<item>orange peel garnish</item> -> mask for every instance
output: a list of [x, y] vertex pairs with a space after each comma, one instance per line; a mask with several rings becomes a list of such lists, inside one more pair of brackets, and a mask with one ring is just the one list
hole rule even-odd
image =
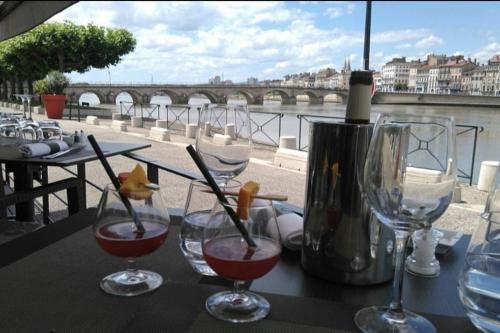
[[119, 191], [123, 194], [129, 198], [137, 200], [143, 200], [148, 198], [154, 193], [145, 186], [150, 183], [147, 177], [145, 170], [138, 164], [136, 166], [121, 185]]
[[244, 220], [248, 219], [248, 210], [251, 205], [254, 196], [258, 193], [260, 188], [259, 184], [253, 181], [248, 181], [250, 182], [245, 183], [243, 187], [240, 188], [238, 199], [237, 216], [238, 214], [239, 218]]

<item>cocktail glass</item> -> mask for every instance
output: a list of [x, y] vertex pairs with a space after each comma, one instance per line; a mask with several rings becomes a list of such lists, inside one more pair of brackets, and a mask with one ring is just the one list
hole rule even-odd
[[114, 256], [125, 259], [128, 264], [127, 270], [114, 273], [105, 277], [100, 283], [100, 287], [107, 293], [120, 296], [134, 296], [155, 290], [162, 284], [163, 280], [159, 274], [149, 271], [137, 269], [136, 264], [136, 258], [147, 255], [157, 250], [166, 240], [169, 228], [170, 218], [160, 189], [150, 189], [136, 193], [132, 192], [128, 196], [129, 200], [138, 219], [145, 229], [144, 234], [138, 231], [131, 215], [122, 200], [118, 191], [111, 185], [107, 185], [99, 202], [96, 219], [93, 229], [97, 243], [103, 250]]
[[234, 287], [232, 291], [225, 291], [217, 293], [209, 297], [206, 302], [206, 309], [212, 316], [225, 321], [236, 323], [252, 322], [266, 317], [270, 311], [270, 303], [263, 297], [243, 289], [244, 282], [253, 280], [261, 277], [268, 273], [275, 266], [279, 259], [281, 251], [280, 235], [277, 227], [275, 212], [271, 201], [259, 200], [255, 199], [251, 207], [247, 208], [248, 212], [245, 217], [240, 219], [256, 244], [256, 248], [249, 247], [232, 221], [226, 210], [231, 209], [237, 212], [237, 205], [232, 203], [226, 204], [218, 202], [213, 211], [205, 229], [203, 243], [203, 253], [207, 263], [218, 275], [234, 282]]

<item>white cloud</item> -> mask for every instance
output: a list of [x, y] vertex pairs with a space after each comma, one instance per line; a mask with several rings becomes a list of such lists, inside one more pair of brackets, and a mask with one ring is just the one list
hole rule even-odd
[[422, 49], [429, 48], [443, 44], [443, 39], [432, 34], [422, 39], [417, 42], [416, 42], [414, 47]]
[[500, 54], [500, 43], [498, 42], [493, 42], [486, 45], [475, 52], [473, 54], [472, 58], [477, 58], [480, 62], [484, 63], [488, 60], [493, 56], [497, 54]]
[[327, 8], [324, 14], [325, 15], [332, 19], [342, 16], [346, 14], [350, 14], [354, 13], [356, 6], [354, 3], [346, 1], [331, 1], [327, 3], [334, 4], [335, 6]]
[[[345, 30], [332, 25], [325, 15], [347, 15], [355, 12], [357, 4], [349, 1], [309, 3], [299, 8], [294, 8], [285, 2], [136, 2], [79, 2], [54, 17], [50, 21], [71, 20], [78, 24], [85, 24], [89, 22], [111, 27], [124, 27], [133, 33], [137, 40], [136, 50], [123, 58], [122, 62], [110, 69], [113, 82], [148, 81], [152, 73], [156, 82], [189, 83], [204, 82], [215, 73], [224, 73], [227, 78], [239, 83], [249, 76], [264, 75], [258, 79], [277, 78], [287, 74], [322, 68], [325, 64], [338, 69], [342, 66], [345, 58], [350, 57], [352, 66], [363, 61], [358, 54], [362, 48], [364, 36], [362, 24], [358, 30]], [[402, 29], [395, 31], [382, 31], [372, 34], [372, 44], [381, 44], [392, 49], [396, 45], [412, 44], [433, 34], [429, 29]], [[83, 75], [72, 73], [71, 77], [76, 81], [107, 81], [107, 71], [93, 70]], [[381, 60], [391, 50], [373, 55]], [[323, 15], [310, 8], [324, 6]], [[319, 24], [321, 20], [327, 21], [328, 25]]]
[[403, 30], [387, 31], [373, 34], [371, 39], [374, 44], [381, 43], [393, 43], [405, 41], [418, 39], [429, 35], [430, 31], [427, 29], [405, 29]]
[[412, 44], [410, 43], [403, 43], [405, 44], [400, 44], [396, 46], [395, 47], [395, 48], [400, 49], [411, 48], [412, 46]]
[[344, 13], [342, 9], [335, 7], [331, 7], [326, 10], [325, 15], [333, 19], [334, 18], [342, 16]]

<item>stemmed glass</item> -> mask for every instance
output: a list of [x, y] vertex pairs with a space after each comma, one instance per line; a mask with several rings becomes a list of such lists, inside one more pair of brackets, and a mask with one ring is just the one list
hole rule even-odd
[[237, 212], [237, 205], [233, 203], [225, 204], [218, 202], [214, 208], [204, 231], [203, 248], [203, 253], [207, 263], [218, 275], [234, 282], [233, 291], [225, 291], [217, 293], [209, 297], [206, 302], [206, 309], [210, 314], [219, 319], [235, 323], [242, 323], [255, 321], [266, 317], [270, 310], [270, 304], [266, 299], [259, 295], [241, 289], [244, 282], [254, 280], [268, 273], [278, 262], [281, 251], [280, 235], [277, 227], [275, 212], [271, 201], [255, 199], [248, 211], [245, 219], [239, 218], [258, 247], [254, 249], [249, 247], [232, 221], [226, 210], [231, 209]]
[[[445, 212], [451, 200], [456, 178], [455, 126], [453, 117], [399, 115], [395, 114], [381, 114], [377, 119], [365, 166], [364, 179], [364, 190], [374, 213], [380, 222], [395, 230], [396, 242], [395, 274], [393, 284], [393, 299], [388, 307], [374, 306], [362, 309], [356, 313], [354, 320], [359, 329], [364, 332], [391, 333], [397, 332], [414, 333], [431, 333], [436, 331], [433, 325], [426, 319], [412, 312], [403, 310], [401, 298], [404, 267], [408, 239], [412, 232], [434, 222]], [[440, 169], [444, 172], [438, 181], [431, 182], [406, 176], [407, 167]]]
[[211, 105], [205, 105], [201, 111], [198, 125], [199, 125], [196, 137], [196, 148], [210, 172], [217, 182], [222, 184], [226, 184], [228, 180], [233, 178], [240, 174], [247, 166], [249, 161], [252, 148], [252, 133], [250, 117], [246, 106], [237, 105], [231, 108], [227, 106]]
[[149, 254], [157, 250], [165, 242], [168, 232], [170, 219], [160, 188], [152, 188], [146, 191], [128, 193], [129, 201], [138, 219], [145, 228], [145, 232], [139, 232], [129, 211], [122, 200], [118, 191], [114, 189], [113, 185], [106, 185], [97, 209], [97, 214], [93, 229], [97, 243], [102, 249], [112, 255], [125, 259], [128, 264], [128, 269], [106, 276], [100, 283], [101, 288], [107, 293], [120, 296], [134, 296], [154, 290], [162, 284], [163, 279], [158, 273], [136, 269], [136, 258]]

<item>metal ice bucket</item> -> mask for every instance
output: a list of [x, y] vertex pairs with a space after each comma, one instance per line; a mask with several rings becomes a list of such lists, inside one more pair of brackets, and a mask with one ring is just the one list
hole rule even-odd
[[337, 282], [356, 285], [367, 285], [380, 283], [392, 279], [394, 270], [393, 259], [394, 235], [393, 231], [380, 223], [371, 213], [362, 190], [364, 166], [373, 128], [372, 124], [355, 124], [320, 122], [312, 122], [310, 132], [305, 206], [304, 215], [304, 230], [302, 248], [302, 266], [309, 273], [321, 278]]

